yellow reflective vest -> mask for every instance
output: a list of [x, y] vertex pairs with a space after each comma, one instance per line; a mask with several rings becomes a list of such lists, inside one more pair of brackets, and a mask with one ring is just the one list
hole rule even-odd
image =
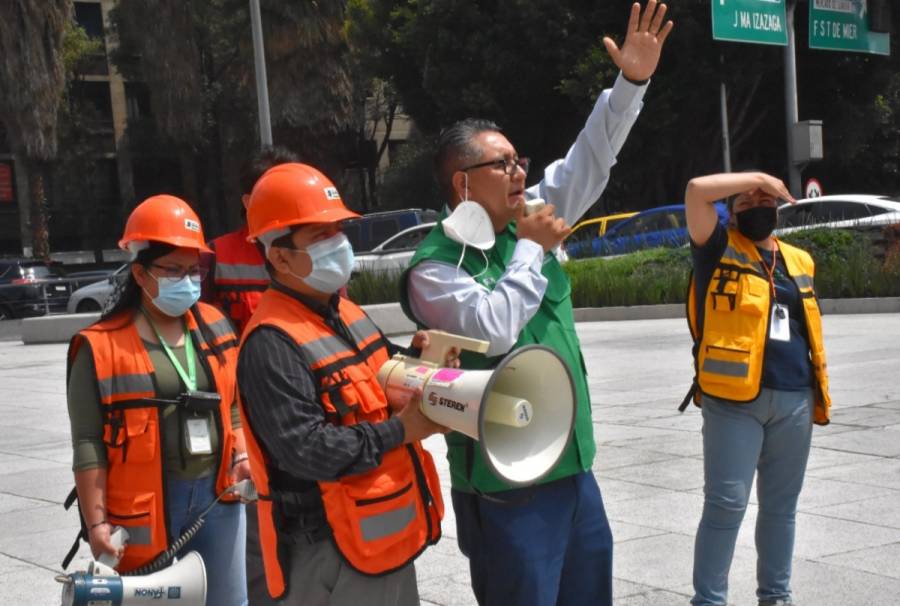
[[[714, 270], [705, 296], [702, 335], [697, 325], [694, 278], [690, 280], [687, 309], [688, 322], [694, 342], [695, 384], [692, 393], [695, 404], [700, 405], [700, 393], [738, 403], [750, 402], [759, 396], [771, 313], [772, 298], [769, 278], [756, 245], [735, 229], [729, 229], [727, 247]], [[829, 422], [831, 401], [828, 390], [828, 378], [821, 324], [821, 316], [814, 289], [814, 263], [809, 253], [778, 240], [778, 245], [789, 275], [799, 289], [807, 329], [811, 360], [815, 378], [815, 423], [823, 425]]]

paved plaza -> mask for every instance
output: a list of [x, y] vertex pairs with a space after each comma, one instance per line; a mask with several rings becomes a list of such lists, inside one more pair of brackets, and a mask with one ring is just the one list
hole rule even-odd
[[[578, 324], [588, 367], [598, 453], [593, 468], [602, 489], [615, 539], [616, 606], [665, 606], [689, 603], [693, 538], [702, 507], [701, 414], [694, 408], [681, 415], [675, 410], [691, 381], [690, 339], [683, 319]], [[832, 425], [815, 429], [810, 464], [798, 514], [793, 587], [799, 606], [894, 606], [900, 599], [900, 314], [825, 316], [824, 325], [834, 404]], [[65, 345], [24, 345], [15, 341], [0, 342], [0, 604], [48, 606], [59, 603], [60, 586], [52, 580], [79, 527], [75, 512], [64, 512], [61, 504], [72, 486], [71, 453], [65, 399]], [[469, 588], [467, 563], [457, 550], [443, 439], [434, 437], [427, 442], [440, 466], [447, 507], [443, 540], [416, 561], [423, 604], [457, 606], [476, 604]], [[741, 531], [730, 578], [732, 604], [755, 606], [754, 498]], [[79, 557], [90, 553], [83, 545]]]

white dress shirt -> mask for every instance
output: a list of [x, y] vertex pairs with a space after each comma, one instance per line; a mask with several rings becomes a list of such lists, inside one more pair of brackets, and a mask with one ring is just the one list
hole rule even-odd
[[[466, 272], [451, 264], [437, 261], [424, 261], [411, 270], [408, 283], [409, 302], [414, 315], [428, 327], [491, 342], [487, 355], [494, 356], [508, 352], [516, 342], [521, 331], [538, 310], [548, 282], [541, 272], [544, 255], [542, 247], [532, 240], [519, 239], [505, 272], [491, 289], [480, 284]], [[573, 226], [603, 193], [616, 157], [639, 113], [646, 87], [632, 84], [620, 73], [613, 87], [602, 92], [580, 133], [564, 158], [558, 159], [545, 168], [543, 180], [525, 191], [526, 199], [541, 198], [555, 206], [555, 214]]]

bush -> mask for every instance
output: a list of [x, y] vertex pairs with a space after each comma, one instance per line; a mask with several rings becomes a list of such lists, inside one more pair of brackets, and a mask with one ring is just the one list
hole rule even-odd
[[647, 250], [609, 259], [599, 258], [569, 261], [564, 266], [572, 284], [572, 298], [574, 307], [592, 307], [676, 303], [684, 301], [691, 267], [690, 253], [687, 248], [675, 249], [660, 249]]
[[[674, 249], [651, 249], [613, 258], [598, 258], [568, 261], [564, 266], [572, 285], [573, 307], [627, 306], [685, 302], [691, 262], [690, 250], [686, 247]], [[836, 298], [900, 296], [900, 248], [885, 249], [885, 230], [868, 228], [851, 230], [819, 229], [796, 232], [783, 237], [784, 241], [808, 251], [816, 262], [816, 291], [819, 298]], [[361, 305], [398, 301], [400, 272], [362, 273], [354, 277], [349, 286], [350, 298]]]

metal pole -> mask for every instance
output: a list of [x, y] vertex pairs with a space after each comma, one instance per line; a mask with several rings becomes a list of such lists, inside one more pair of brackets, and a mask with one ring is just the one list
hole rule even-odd
[[259, 0], [250, 0], [250, 11], [254, 53], [254, 59], [258, 105], [260, 138], [262, 146], [271, 146], [273, 142], [269, 106], [266, 71], [260, 8]]
[[[727, 108], [726, 86], [725, 86], [724, 77], [720, 83], [720, 109], [722, 134], [723, 162], [725, 172], [731, 172], [732, 168], [730, 147], [729, 126]], [[724, 75], [724, 57], [720, 53], [720, 63], [723, 68], [722, 72]]]
[[785, 93], [787, 152], [789, 181], [788, 185], [791, 192], [795, 197], [801, 197], [801, 182], [800, 169], [796, 163], [793, 154], [794, 129], [799, 120], [796, 65], [796, 56], [794, 22], [794, 16], [796, 5], [796, 0], [789, 0], [787, 6], [787, 27], [788, 43], [784, 52]]

